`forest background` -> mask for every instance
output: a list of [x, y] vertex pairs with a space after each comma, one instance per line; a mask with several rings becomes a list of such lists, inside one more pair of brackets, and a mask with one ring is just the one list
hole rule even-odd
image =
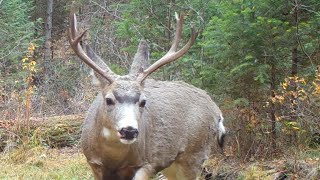
[[[246, 161], [253, 161], [257, 159], [273, 159], [293, 152], [310, 151], [319, 155], [320, 135], [320, 2], [316, 0], [162, 0], [81, 0], [72, 2], [67, 0], [0, 0], [0, 133], [7, 134], [1, 136], [0, 150], [4, 152], [10, 141], [17, 145], [29, 142], [36, 133], [32, 129], [32, 120], [41, 124], [43, 120], [53, 116], [78, 115], [82, 117], [98, 91], [91, 83], [90, 70], [74, 54], [67, 41], [68, 19], [71, 6], [77, 11], [80, 30], [89, 29], [86, 39], [94, 50], [106, 61], [114, 72], [124, 75], [130, 65], [140, 39], [145, 39], [150, 45], [152, 62], [163, 56], [170, 46], [174, 33], [175, 21], [174, 16], [175, 12], [182, 13], [186, 16], [184, 35], [187, 40], [191, 24], [201, 31], [196, 42], [186, 55], [179, 60], [166, 66], [153, 75], [153, 78], [161, 80], [182, 80], [207, 91], [222, 109], [228, 129], [228, 139], [224, 154]], [[40, 141], [36, 144], [49, 146], [47, 141]]]

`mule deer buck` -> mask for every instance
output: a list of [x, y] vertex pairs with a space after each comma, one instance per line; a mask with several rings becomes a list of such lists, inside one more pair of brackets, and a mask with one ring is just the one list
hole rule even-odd
[[218, 107], [204, 91], [195, 87], [182, 82], [174, 82], [158, 81], [146, 78], [152, 73], [162, 66], [177, 59], [187, 52], [194, 42], [197, 36], [197, 32], [192, 30], [190, 39], [184, 47], [177, 51], [181, 36], [184, 17], [176, 15], [177, 22], [175, 38], [171, 47], [167, 54], [150, 66], [146, 68], [148, 61], [148, 45], [143, 39], [140, 43], [132, 65], [128, 75], [121, 76], [114, 73], [108, 67], [93, 51], [88, 45], [84, 50], [80, 43], [85, 32], [78, 34], [76, 15], [71, 13], [70, 20], [69, 39], [71, 46], [78, 57], [91, 67], [102, 89], [90, 107], [83, 126], [81, 139], [83, 151], [93, 171], [95, 179], [122, 180], [132, 179], [137, 180], [144, 180], [152, 178], [156, 173], [161, 171], [169, 179], [187, 179], [194, 180], [200, 174], [202, 163], [210, 156], [211, 146], [215, 146], [215, 140], [218, 136], [218, 144], [222, 145], [225, 130], [221, 111]]

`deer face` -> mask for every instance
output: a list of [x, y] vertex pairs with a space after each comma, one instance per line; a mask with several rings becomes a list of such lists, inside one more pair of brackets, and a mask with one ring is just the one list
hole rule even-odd
[[104, 106], [107, 116], [107, 120], [110, 125], [111, 123], [111, 128], [117, 132], [117, 135], [120, 141], [125, 144], [130, 144], [134, 142], [137, 138], [139, 134], [139, 129], [138, 125], [141, 118], [141, 115], [146, 104], [146, 99], [142, 91], [142, 87], [139, 83], [135, 81], [121, 80], [117, 80], [111, 84], [105, 87], [103, 91], [104, 102]]

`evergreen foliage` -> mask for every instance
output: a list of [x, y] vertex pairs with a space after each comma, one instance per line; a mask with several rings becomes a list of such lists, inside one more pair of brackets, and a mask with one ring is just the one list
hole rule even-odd
[[24, 77], [21, 71], [21, 62], [22, 58], [28, 51], [28, 47], [30, 43], [39, 43], [37, 32], [39, 21], [33, 21], [30, 16], [33, 6], [32, 1], [14, 0], [3, 0], [0, 6], [0, 28], [1, 26], [0, 35], [0, 86], [10, 88], [6, 90], [8, 90], [14, 87], [19, 88], [21, 84], [20, 80]]

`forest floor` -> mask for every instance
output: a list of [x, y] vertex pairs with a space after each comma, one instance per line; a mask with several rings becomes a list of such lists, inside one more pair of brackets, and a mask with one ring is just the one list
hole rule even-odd
[[[77, 116], [59, 117], [55, 117], [45, 120], [34, 120], [36, 125], [31, 127], [30, 134], [27, 141], [21, 138], [22, 143], [20, 145], [15, 143], [10, 144], [10, 139], [7, 138], [8, 131], [0, 121], [0, 159], [0, 179], [20, 179], [74, 179], [93, 179], [91, 171], [79, 147], [79, 143], [80, 127], [84, 116]], [[276, 158], [264, 159], [248, 159], [244, 161], [235, 156], [225, 155], [221, 154], [213, 157], [205, 163], [203, 173], [204, 179], [223, 179], [254, 180], [258, 179], [265, 180], [301, 179], [312, 180], [320, 179], [320, 149], [308, 149], [295, 152], [288, 150], [287, 155], [280, 155]], [[2, 142], [7, 142], [5, 146]]]
[[[17, 149], [10, 153], [2, 153], [0, 156], [0, 165], [1, 169], [0, 174], [0, 179], [16, 180], [25, 179], [55, 179], [59, 180], [72, 179], [74, 180], [79, 179], [93, 180], [92, 174], [90, 168], [86, 162], [84, 155], [80, 152], [79, 148], [69, 147], [60, 149], [52, 148], [34, 147], [36, 148], [24, 149]], [[298, 160], [281, 158], [273, 160], [267, 161], [242, 162], [233, 158], [213, 158], [208, 161], [204, 171], [213, 172], [209, 174], [204, 174], [207, 179], [225, 179], [254, 180], [259, 179], [263, 180], [298, 179], [315, 180], [320, 178], [320, 170], [319, 151], [311, 155]]]

